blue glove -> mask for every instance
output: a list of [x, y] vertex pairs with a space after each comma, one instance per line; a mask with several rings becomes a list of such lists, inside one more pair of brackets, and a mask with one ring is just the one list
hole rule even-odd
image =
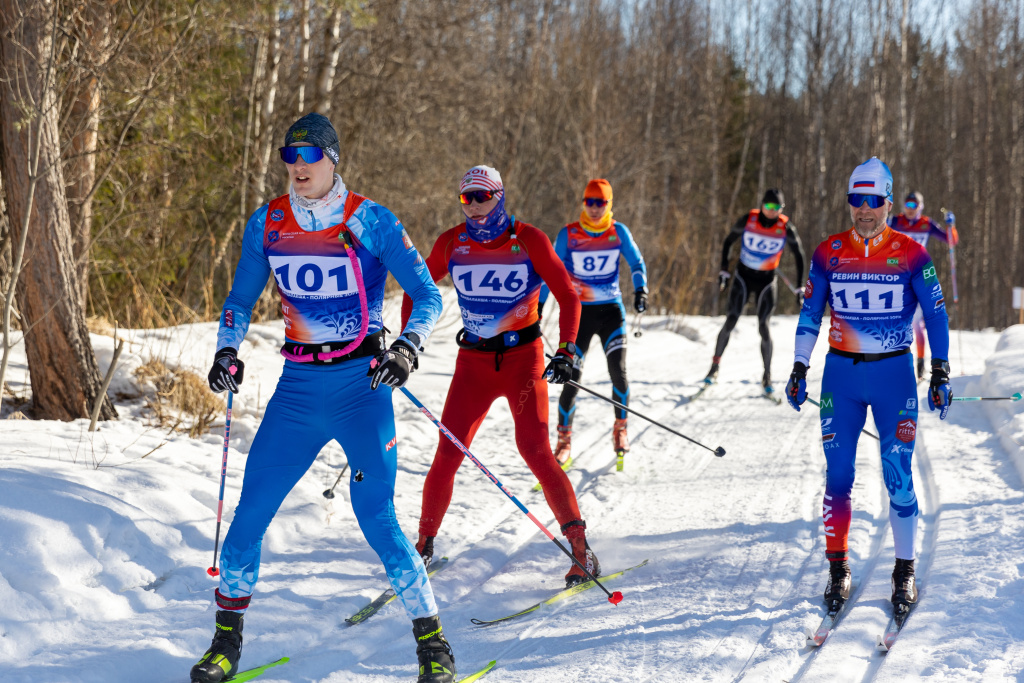
[[953, 212], [946, 212], [945, 217], [945, 223], [948, 225], [955, 224], [955, 216]]
[[795, 362], [791, 375], [786, 387], [785, 392], [787, 400], [792, 407], [799, 412], [801, 410], [800, 406], [804, 403], [807, 397], [806, 384], [806, 374], [808, 367], [800, 362]]
[[932, 359], [932, 372], [929, 390], [929, 410], [934, 411], [941, 408], [940, 419], [945, 420], [954, 394], [949, 383], [949, 365], [947, 361], [939, 359]]

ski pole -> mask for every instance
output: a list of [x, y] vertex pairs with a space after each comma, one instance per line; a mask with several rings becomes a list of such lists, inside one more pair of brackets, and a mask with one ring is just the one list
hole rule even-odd
[[794, 286], [781, 270], [777, 270], [778, 274], [784, 283], [791, 291], [795, 296], [802, 291]]
[[646, 308], [644, 311], [637, 313], [634, 319], [633, 328], [633, 335], [636, 339], [642, 337], [643, 333], [641, 324], [641, 320], [643, 316], [646, 311]]
[[[956, 270], [955, 247], [953, 242], [951, 233], [955, 231], [955, 217], [953, 222], [947, 224], [947, 241], [951, 273], [951, 280], [953, 292], [954, 310], [956, 317], [956, 323], [958, 331], [958, 348], [961, 360], [961, 375], [963, 375], [962, 362], [963, 357], [962, 346], [962, 321], [959, 316], [958, 296]], [[949, 215], [943, 206], [940, 210], [944, 216]]]
[[338, 477], [335, 482], [330, 489], [324, 491], [323, 496], [328, 499], [332, 499], [336, 496], [333, 492], [334, 488], [337, 486], [348, 467], [348, 463], [346, 463]]
[[1021, 392], [1017, 392], [1007, 397], [998, 396], [986, 397], [954, 397], [950, 400], [957, 401], [973, 401], [996, 400], [1020, 401], [1022, 398]]
[[[229, 391], [227, 399], [226, 421], [224, 439], [222, 463], [216, 530], [215, 539], [215, 546], [213, 556], [213, 562], [212, 566], [208, 568], [207, 572], [210, 576], [215, 577], [219, 575], [219, 570], [217, 567], [217, 561], [219, 545], [219, 540], [222, 516], [228, 454], [230, 428], [232, 412], [232, 406], [233, 392]], [[229, 370], [233, 375], [236, 367], [232, 366]]]
[[[590, 393], [594, 396], [610, 403], [623, 410], [633, 414], [669, 432], [681, 437], [690, 442], [712, 452], [719, 457], [723, 457], [726, 453], [725, 449], [720, 446], [714, 449], [679, 432], [623, 404], [602, 395], [572, 380], [568, 380], [566, 384]], [[549, 354], [547, 357], [552, 358]]]
[[592, 581], [608, 595], [609, 602], [616, 605], [623, 599], [622, 593], [618, 591], [610, 592], [549, 530], [519, 501], [517, 497], [494, 476], [486, 466], [472, 454], [468, 448], [443, 425], [404, 385], [401, 390], [419, 409], [426, 417], [436, 425], [441, 433], [446, 437], [466, 456], [551, 540], [582, 570], [588, 579]]
[[[865, 434], [876, 440], [880, 440], [878, 436], [871, 432], [865, 429], [860, 430]], [[820, 407], [820, 404], [809, 396], [808, 395], [807, 400], [814, 405]]]

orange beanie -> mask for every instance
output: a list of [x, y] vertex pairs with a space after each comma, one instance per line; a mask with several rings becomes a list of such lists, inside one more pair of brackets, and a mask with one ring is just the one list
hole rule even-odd
[[584, 194], [584, 198], [598, 198], [611, 201], [613, 197], [612, 188], [608, 181], [602, 178], [590, 180], [587, 185]]

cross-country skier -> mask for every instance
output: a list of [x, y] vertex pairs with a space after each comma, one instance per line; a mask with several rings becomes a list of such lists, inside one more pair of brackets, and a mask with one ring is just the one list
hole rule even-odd
[[[572, 380], [579, 382], [590, 343], [595, 334], [600, 337], [613, 387], [613, 399], [628, 406], [629, 390], [626, 369], [626, 316], [619, 284], [619, 267], [620, 255], [625, 258], [630, 267], [634, 291], [634, 309], [638, 314], [646, 310], [648, 297], [646, 267], [642, 256], [628, 228], [620, 222], [613, 220], [612, 207], [613, 197], [611, 185], [604, 179], [593, 179], [587, 184], [583, 196], [583, 206], [579, 220], [562, 228], [555, 241], [555, 252], [565, 265], [582, 305], [579, 332], [576, 339], [578, 354]], [[560, 464], [567, 465], [570, 459], [572, 425], [578, 388], [565, 384], [559, 400], [558, 439], [554, 455]], [[627, 412], [614, 406], [613, 448], [620, 456], [629, 449], [627, 434]], [[549, 290], [545, 284], [541, 290], [538, 308], [539, 314], [548, 298]]]
[[847, 186], [853, 229], [830, 236], [814, 250], [796, 335], [795, 360], [785, 397], [798, 412], [806, 397], [806, 375], [827, 302], [832, 310], [820, 401], [821, 434], [827, 465], [823, 512], [827, 556], [830, 567], [825, 599], [831, 611], [846, 602], [852, 585], [847, 555], [857, 442], [870, 405], [879, 434], [884, 482], [890, 499], [889, 515], [895, 547], [892, 601], [895, 608], [906, 608], [917, 600], [914, 566], [918, 505], [912, 480], [911, 463], [916, 437], [918, 410], [915, 376], [909, 348], [913, 340], [912, 319], [917, 305], [922, 307], [932, 353], [932, 372], [928, 400], [930, 410], [940, 409], [944, 420], [952, 397], [948, 376], [948, 319], [936, 270], [923, 246], [887, 227], [886, 218], [892, 204], [892, 175], [885, 164], [874, 157], [854, 169]]
[[[248, 221], [233, 286], [222, 312], [216, 356], [208, 378], [213, 391], [237, 390], [243, 376], [243, 364], [236, 355], [249, 325], [251, 311], [271, 274], [275, 278], [285, 322], [284, 369], [248, 455], [240, 499], [222, 549], [215, 633], [212, 645], [191, 671], [192, 682], [217, 682], [236, 674], [242, 643], [243, 616], [249, 606], [257, 580], [263, 535], [283, 500], [331, 438], [339, 441], [351, 466], [350, 484], [352, 507], [365, 538], [382, 561], [391, 584], [412, 622], [417, 644], [420, 683], [446, 683], [454, 680], [455, 670], [451, 648], [442, 633], [436, 604], [421, 557], [399, 527], [393, 505], [397, 452], [391, 388], [403, 385], [416, 365], [417, 352], [433, 328], [442, 306], [441, 297], [402, 225], [388, 209], [347, 189], [340, 176], [333, 174], [341, 145], [328, 118], [311, 112], [288, 128], [280, 154], [291, 180], [290, 192], [257, 210]], [[386, 280], [389, 271], [412, 298], [412, 312], [402, 334], [386, 349], [381, 314]]]
[[[783, 191], [773, 188], [766, 191], [759, 209], [754, 209], [734, 223], [723, 244], [718, 288], [723, 291], [731, 276], [733, 281], [729, 293], [729, 306], [726, 319], [718, 337], [711, 367], [704, 381], [709, 384], [717, 378], [721, 359], [733, 329], [751, 294], [755, 297], [764, 370], [761, 385], [770, 397], [773, 393], [771, 378], [772, 342], [768, 323], [776, 305], [776, 284], [775, 271], [779, 266], [784, 248], [788, 245], [793, 254], [796, 266], [797, 282], [803, 281], [804, 255], [799, 237], [788, 216], [781, 213], [785, 205]], [[733, 278], [729, 271], [729, 255], [732, 244], [741, 239], [740, 259]]]
[[[596, 576], [600, 573], [597, 559], [589, 547], [574, 490], [554, 458], [548, 440], [548, 382], [562, 384], [571, 376], [581, 306], [570, 279], [544, 232], [506, 213], [504, 187], [498, 170], [485, 166], [474, 166], [462, 178], [459, 195], [466, 221], [440, 235], [425, 262], [435, 282], [450, 274], [457, 293], [464, 328], [456, 336], [460, 347], [441, 422], [468, 448], [494, 400], [505, 397], [512, 411], [518, 450], [543, 487], [544, 495], [571, 546], [574, 556]], [[434, 552], [434, 541], [452, 497], [454, 478], [464, 456], [445, 436], [439, 434], [439, 444], [424, 485], [417, 549], [429, 564]], [[537, 304], [542, 279], [550, 287], [560, 306], [560, 343], [552, 361], [545, 367]], [[565, 578], [568, 587], [585, 580], [586, 576], [574, 562]], [[411, 311], [408, 296], [403, 301], [403, 321]]]
[[[923, 214], [924, 202], [923, 196], [920, 192], [912, 191], [905, 198], [903, 212], [888, 219], [889, 227], [908, 236], [927, 250], [929, 238], [934, 236], [946, 243], [951, 243], [955, 246], [958, 242], [958, 236], [955, 226], [955, 218], [951, 212], [945, 214], [946, 231], [942, 229], [936, 222]], [[918, 308], [913, 320], [916, 351], [916, 367], [918, 380], [923, 379], [925, 370], [924, 352], [925, 348], [925, 326], [922, 311]]]

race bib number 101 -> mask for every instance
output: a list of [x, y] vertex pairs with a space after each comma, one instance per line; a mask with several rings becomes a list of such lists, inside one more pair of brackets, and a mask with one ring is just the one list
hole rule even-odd
[[279, 289], [290, 298], [341, 296], [357, 293], [357, 287], [351, 269], [351, 263], [348, 256], [338, 257], [304, 255], [286, 256], [275, 255], [268, 257]]

